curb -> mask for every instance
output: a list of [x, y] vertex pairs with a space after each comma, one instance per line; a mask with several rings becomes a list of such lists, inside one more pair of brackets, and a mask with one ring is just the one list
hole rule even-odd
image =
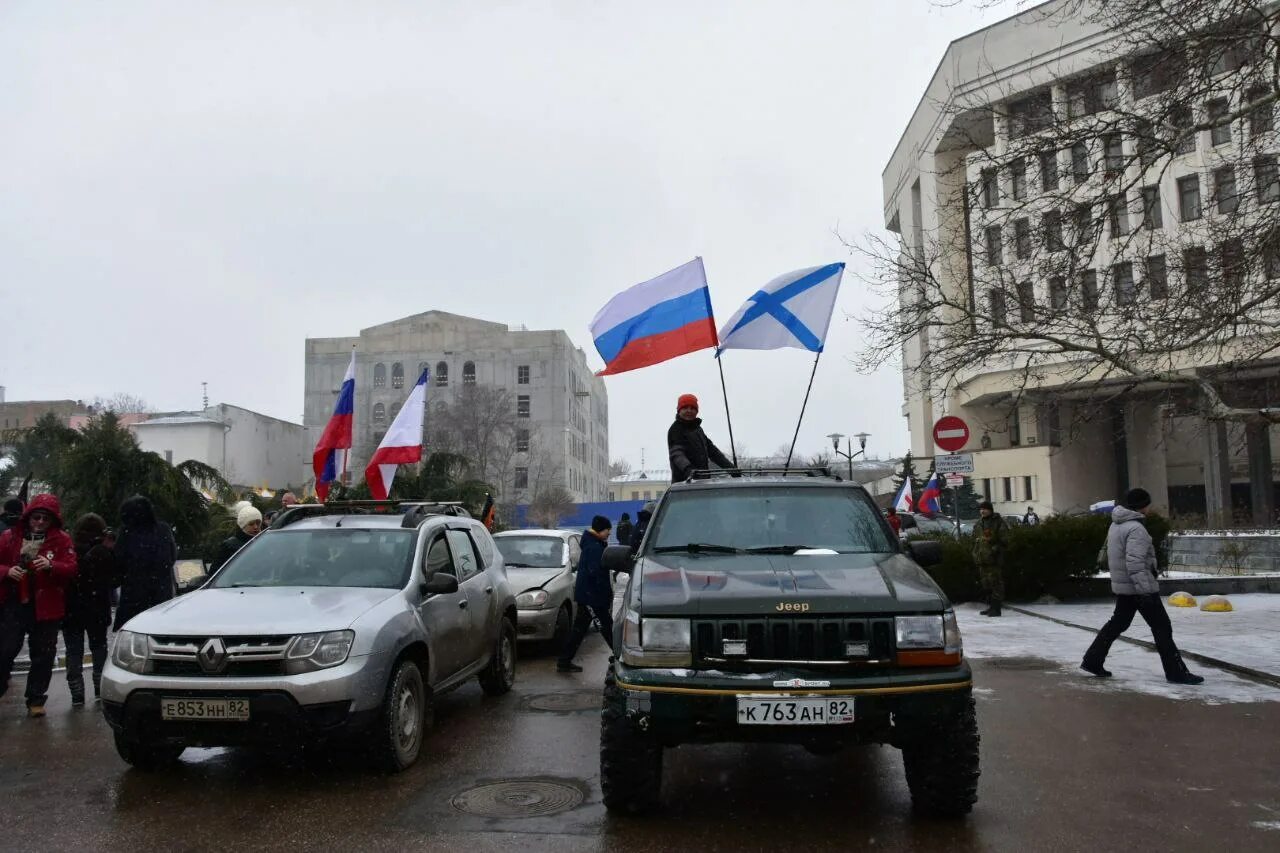
[[[1182, 657], [1207, 665], [1231, 672], [1243, 678], [1280, 689], [1280, 675], [1270, 673], [1194, 652], [1178, 649]], [[1038, 613], [1005, 603], [1004, 608], [1018, 613], [1095, 634], [1100, 633], [1097, 629]], [[1150, 650], [1155, 651], [1156, 647], [1153, 642], [1121, 635], [1118, 640]]]

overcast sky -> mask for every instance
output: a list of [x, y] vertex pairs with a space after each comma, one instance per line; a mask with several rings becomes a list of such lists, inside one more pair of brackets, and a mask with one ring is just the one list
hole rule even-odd
[[[737, 2], [169, 2], [66, 3], [6, 0], [0, 7], [0, 270], [6, 357], [0, 375], [9, 399], [86, 399], [125, 390], [161, 409], [197, 408], [204, 380], [211, 399], [301, 421], [305, 337], [344, 335], [409, 314], [439, 309], [532, 328], [564, 328], [599, 368], [586, 324], [615, 292], [702, 255], [719, 323], [761, 285], [781, 272], [848, 258], [832, 229], [854, 236], [882, 226], [881, 171], [948, 42], [998, 18], [967, 3], [949, 9], [924, 0]], [[898, 368], [863, 377], [849, 363], [861, 344], [855, 316], [868, 302], [854, 274], [847, 274], [799, 445], [807, 453], [825, 447], [827, 432], [871, 432], [868, 450], [883, 457], [908, 448]], [[709, 351], [608, 379], [612, 456], [663, 465], [665, 432], [680, 392], [698, 393], [711, 436], [728, 449], [717, 374]], [[806, 351], [727, 352], [725, 366], [739, 446], [761, 455], [789, 442], [812, 360]]]

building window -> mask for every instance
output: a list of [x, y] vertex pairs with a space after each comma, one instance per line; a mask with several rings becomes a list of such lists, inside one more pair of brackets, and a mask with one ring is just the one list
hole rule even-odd
[[1017, 286], [1017, 292], [1020, 322], [1031, 323], [1035, 321], [1035, 309], [1034, 288], [1031, 281], [1022, 281]]
[[1094, 312], [1098, 306], [1098, 295], [1097, 272], [1093, 270], [1086, 270], [1080, 275], [1081, 293], [1081, 304], [1084, 312]]
[[517, 385], [530, 385], [530, 366], [526, 365], [519, 365], [517, 368]]
[[1180, 105], [1172, 108], [1170, 112], [1170, 122], [1179, 136], [1174, 148], [1174, 153], [1179, 155], [1194, 152], [1196, 148], [1196, 133], [1192, 129], [1195, 123], [1191, 107], [1186, 105]]
[[391, 384], [392, 388], [403, 388], [404, 384], [404, 369], [401, 363], [397, 362], [393, 364], [391, 374]]
[[1110, 237], [1115, 238], [1127, 235], [1130, 231], [1129, 214], [1125, 199], [1120, 196], [1112, 196], [1106, 200], [1106, 206]]
[[980, 173], [979, 194], [980, 205], [985, 209], [990, 210], [997, 206], [999, 197], [997, 172], [996, 168], [983, 168]]
[[1148, 257], [1145, 262], [1145, 280], [1148, 296], [1152, 299], [1163, 299], [1168, 297], [1167, 266], [1165, 256], [1161, 254]]
[[636, 501], [640, 500], [640, 492], [636, 490], [631, 490], [631, 500]]
[[375, 443], [380, 443], [385, 438], [386, 434], [386, 429], [382, 430], [375, 430], [373, 436]]
[[648, 501], [652, 499], [652, 494], [651, 490], [645, 490], [643, 493], [643, 500]]
[[1016, 158], [1012, 163], [1010, 167], [1011, 193], [1014, 200], [1021, 201], [1026, 199], [1026, 161], [1022, 158]]
[[374, 405], [372, 415], [373, 423], [379, 425], [386, 423], [386, 412], [385, 405], [379, 402]]
[[1247, 265], [1244, 254], [1242, 241], [1237, 238], [1223, 241], [1218, 248], [1218, 258], [1223, 284], [1229, 290], [1238, 290], [1242, 287], [1246, 277]]
[[1133, 303], [1135, 294], [1135, 286], [1132, 263], [1127, 261], [1115, 264], [1111, 268], [1111, 274], [1116, 304], [1121, 305], [1129, 305]]
[[1118, 134], [1108, 134], [1103, 136], [1104, 162], [1105, 171], [1108, 177], [1114, 177], [1120, 174], [1124, 168], [1124, 161], [1122, 137]]
[[1073, 179], [1078, 184], [1083, 184], [1088, 180], [1090, 171], [1088, 147], [1085, 142], [1077, 142], [1071, 146], [1071, 158]]
[[1213, 170], [1214, 190], [1214, 196], [1218, 214], [1229, 214], [1237, 211], [1239, 204], [1239, 199], [1236, 187], [1235, 172], [1233, 166], [1224, 166]]
[[1015, 447], [1021, 445], [1021, 439], [1020, 406], [1014, 406], [1008, 415], [1007, 424], [1010, 445]]
[[1068, 293], [1064, 277], [1056, 276], [1049, 279], [1049, 289], [1050, 307], [1055, 311], [1059, 312], [1065, 310], [1068, 304]]
[[1029, 219], [1023, 218], [1014, 221], [1015, 239], [1015, 254], [1018, 259], [1026, 259], [1030, 256], [1031, 250], [1031, 235]]
[[391, 405], [389, 413], [389, 418], [393, 423], [401, 410], [402, 404], [398, 402]]
[[1159, 147], [1155, 138], [1153, 124], [1149, 120], [1141, 119], [1136, 122], [1134, 134], [1135, 146], [1135, 152], [1142, 169], [1147, 169], [1155, 163], [1159, 155]]
[[1011, 103], [1008, 108], [1009, 126], [1009, 134], [1012, 139], [1018, 139], [1048, 128], [1052, 122], [1052, 112], [1051, 93], [1047, 90]]
[[1202, 215], [1199, 178], [1197, 174], [1177, 179], [1177, 183], [1179, 199], [1180, 218], [1183, 223], [1200, 219]]
[[526, 467], [516, 467], [514, 470], [514, 481], [513, 485], [515, 489], [527, 489], [529, 484], [529, 469]]
[[1186, 64], [1185, 52], [1181, 50], [1170, 50], [1137, 58], [1133, 61], [1132, 68], [1134, 95], [1138, 99], [1169, 90], [1179, 83], [1185, 74]]
[[1253, 165], [1256, 197], [1259, 203], [1268, 203], [1280, 200], [1280, 170], [1278, 170], [1276, 155], [1264, 155], [1253, 159]]
[[[1268, 102], [1249, 111], [1250, 138], [1254, 139], [1274, 129], [1274, 101], [1268, 100]], [[1246, 95], [1247, 102], [1252, 103], [1268, 97], [1267, 89], [1256, 88], [1250, 90]]]
[[1203, 295], [1207, 288], [1209, 281], [1209, 277], [1207, 253], [1203, 247], [1191, 247], [1183, 251], [1183, 267], [1186, 289], [1189, 294], [1198, 294]]
[[1056, 149], [1039, 153], [1041, 180], [1041, 187], [1043, 191], [1056, 191], [1059, 187], [1058, 155]]
[[1050, 252], [1057, 252], [1065, 249], [1063, 233], [1061, 212], [1057, 210], [1050, 210], [1043, 215], [1042, 224], [1046, 249]]
[[1280, 278], [1280, 231], [1274, 231], [1263, 240], [1262, 252], [1265, 277], [1270, 280]]
[[1152, 185], [1141, 189], [1142, 208], [1142, 226], [1147, 229], [1157, 229], [1162, 228], [1162, 214], [1159, 185]]
[[531, 415], [531, 400], [530, 395], [517, 395], [517, 408], [516, 415], [520, 418], [529, 418]]
[[1094, 226], [1091, 204], [1079, 204], [1074, 208], [1073, 215], [1075, 237], [1077, 246], [1084, 244], [1091, 237]]
[[611, 489], [608, 493], [609, 502], [613, 502], [617, 500], [616, 492]]
[[437, 363], [435, 370], [436, 375], [434, 383], [438, 386], [448, 386], [449, 382], [448, 371], [448, 366], [446, 362], [442, 361]]
[[1068, 85], [1066, 89], [1068, 118], [1074, 119], [1093, 114], [1106, 109], [1111, 109], [1118, 105], [1118, 91], [1114, 69], [1101, 74], [1095, 75]]
[[516, 452], [528, 452], [530, 445], [530, 430], [522, 428], [516, 430]]
[[986, 256], [988, 266], [1000, 266], [1002, 263], [1002, 238], [1000, 226], [988, 226], [985, 230]]
[[1217, 146], [1227, 144], [1231, 141], [1231, 125], [1222, 121], [1230, 112], [1228, 99], [1220, 98], [1209, 101], [1206, 105], [1206, 118], [1212, 125], [1210, 132], [1211, 146]]
[[1007, 325], [1007, 315], [1005, 295], [1000, 289], [991, 289], [988, 298], [992, 324], [996, 327], [1002, 327]]
[[476, 371], [474, 362], [469, 361], [464, 362], [463, 371], [463, 381], [464, 385], [474, 385], [476, 382]]
[[373, 387], [378, 388], [385, 387], [386, 383], [386, 368], [384, 363], [378, 363], [374, 365], [373, 378]]
[[1023, 476], [1023, 485], [1024, 499], [1028, 501], [1034, 501], [1035, 499], [1033, 484], [1034, 486], [1034, 476]]

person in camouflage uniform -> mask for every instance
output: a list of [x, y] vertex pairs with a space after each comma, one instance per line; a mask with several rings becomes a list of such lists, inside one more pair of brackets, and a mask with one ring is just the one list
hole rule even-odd
[[1004, 592], [1003, 565], [1007, 531], [1004, 520], [994, 512], [991, 502], [983, 501], [979, 506], [980, 518], [973, 530], [973, 556], [990, 606], [979, 615], [1000, 617]]

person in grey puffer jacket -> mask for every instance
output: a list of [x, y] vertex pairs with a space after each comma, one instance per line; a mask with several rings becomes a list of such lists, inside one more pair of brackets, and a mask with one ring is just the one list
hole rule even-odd
[[1105, 659], [1113, 642], [1131, 625], [1135, 613], [1140, 613], [1150, 627], [1168, 681], [1181, 684], [1201, 684], [1204, 678], [1189, 672], [1173, 640], [1171, 623], [1160, 595], [1159, 585], [1155, 575], [1157, 564], [1153, 541], [1143, 522], [1145, 515], [1150, 512], [1151, 498], [1147, 491], [1136, 488], [1129, 491], [1120, 505], [1114, 508], [1107, 539], [1107, 559], [1112, 589], [1117, 597], [1114, 613], [1085, 653], [1081, 668], [1095, 676], [1108, 677], [1112, 674], [1104, 668]]

